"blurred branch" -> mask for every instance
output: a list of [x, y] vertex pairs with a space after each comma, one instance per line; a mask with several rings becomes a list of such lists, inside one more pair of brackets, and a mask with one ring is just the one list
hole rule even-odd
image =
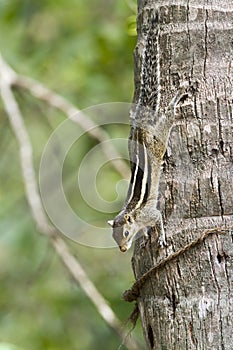
[[71, 120], [79, 124], [82, 129], [94, 138], [99, 142], [103, 152], [108, 160], [110, 161], [118, 173], [124, 178], [129, 178], [129, 168], [127, 164], [121, 159], [122, 157], [117, 151], [108, 141], [107, 145], [106, 143], [110, 138], [107, 132], [101, 128], [89, 118], [86, 114], [82, 113], [79, 109], [62, 96], [54, 92], [42, 84], [37, 81], [33, 79], [19, 74], [12, 69], [1, 57], [1, 65], [4, 66], [4, 71], [6, 72], [8, 81], [10, 86], [14, 86], [22, 88], [27, 90], [35, 97], [46, 102], [50, 106], [54, 107], [61, 111]]
[[68, 246], [60, 236], [58, 231], [50, 224], [44, 211], [37, 185], [35, 172], [33, 164], [32, 147], [23, 118], [16, 100], [11, 89], [12, 83], [17, 75], [9, 67], [0, 55], [0, 92], [3, 102], [3, 104], [9, 118], [11, 126], [18, 141], [20, 153], [20, 159], [27, 200], [37, 227], [40, 232], [49, 237], [51, 243], [65, 266], [74, 279], [78, 283], [85, 293], [95, 306], [100, 315], [105, 321], [118, 335], [129, 350], [138, 350], [140, 349], [133, 338], [126, 337], [125, 332], [122, 327], [120, 322], [106, 301], [89, 278], [78, 261], [69, 250]]
[[137, 4], [132, 0], [125, 0], [126, 3], [129, 8], [135, 13], [137, 13]]

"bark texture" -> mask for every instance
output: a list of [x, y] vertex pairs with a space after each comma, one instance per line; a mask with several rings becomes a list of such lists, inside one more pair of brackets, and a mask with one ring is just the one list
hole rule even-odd
[[[233, 110], [232, 106], [233, 66], [233, 0], [219, 1], [204, 1], [192, 0], [182, 1], [138, 0], [138, 42], [135, 51], [135, 103], [139, 103], [144, 89], [143, 102], [154, 108], [151, 98], [153, 91], [160, 91], [159, 108], [163, 110], [174, 94], [181, 80], [189, 79], [195, 86], [192, 100], [182, 105], [178, 112], [178, 121], [172, 130], [160, 182], [160, 193], [158, 205], [163, 214], [167, 237], [168, 245], [165, 249], [157, 249], [157, 231], [152, 232], [150, 238], [145, 247], [141, 246], [140, 239], [136, 241], [134, 255], [132, 261], [136, 280], [165, 257], [199, 237], [206, 229], [220, 227], [225, 229], [225, 235], [210, 234], [204, 241], [168, 263], [147, 279], [140, 289], [140, 294], [137, 300], [148, 350], [192, 349], [233, 350], [233, 152]], [[159, 53], [157, 57], [159, 64], [159, 72], [153, 57], [155, 39], [148, 34], [155, 17], [159, 30]], [[153, 95], [157, 98], [158, 92]]]

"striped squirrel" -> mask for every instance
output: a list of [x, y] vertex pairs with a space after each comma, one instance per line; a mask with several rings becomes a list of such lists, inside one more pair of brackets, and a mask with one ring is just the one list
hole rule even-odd
[[157, 203], [159, 182], [163, 158], [167, 148], [170, 132], [175, 120], [175, 111], [177, 106], [180, 101], [187, 93], [187, 84], [185, 83], [179, 88], [177, 93], [171, 101], [164, 114], [160, 115], [157, 114], [157, 122], [150, 122], [150, 115], [156, 112], [142, 107], [136, 107], [136, 111], [131, 113], [131, 129], [129, 141], [129, 149], [131, 164], [131, 177], [128, 192], [125, 203], [120, 213], [112, 220], [107, 222], [113, 229], [113, 237], [122, 252], [126, 252], [131, 246], [133, 240], [139, 231], [143, 229], [143, 233], [147, 238], [147, 227], [154, 227], [158, 222], [160, 230], [159, 244], [162, 246], [166, 245], [166, 242], [161, 213], [157, 208]]

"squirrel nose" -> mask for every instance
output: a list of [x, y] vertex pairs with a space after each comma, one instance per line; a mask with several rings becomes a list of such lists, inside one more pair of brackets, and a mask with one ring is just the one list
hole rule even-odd
[[122, 252], [126, 252], [127, 251], [127, 247], [125, 246], [120, 246], [121, 253]]

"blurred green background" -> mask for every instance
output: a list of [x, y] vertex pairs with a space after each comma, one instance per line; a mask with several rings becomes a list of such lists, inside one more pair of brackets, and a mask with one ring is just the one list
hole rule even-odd
[[[74, 283], [56, 255], [46, 238], [37, 233], [25, 196], [19, 160], [18, 147], [14, 134], [10, 128], [8, 118], [0, 100], [0, 147], [1, 151], [0, 174], [0, 348], [6, 350], [41, 350], [118, 349], [120, 341], [104, 322], [78, 285]], [[68, 99], [81, 109], [99, 103], [116, 101], [131, 102], [133, 94], [133, 53], [136, 37], [130, 35], [129, 24], [134, 14], [124, 0], [0, 0], [0, 50], [6, 61], [19, 73], [35, 78]], [[94, 283], [123, 322], [127, 319], [134, 306], [121, 300], [121, 293], [133, 283], [133, 277], [130, 260], [132, 253], [122, 254], [116, 249], [95, 249], [76, 244], [67, 240], [73, 251]], [[38, 172], [41, 155], [46, 142], [54, 129], [66, 118], [63, 114], [32, 97], [24, 91], [15, 88], [14, 92], [22, 112], [33, 144], [35, 168]], [[105, 196], [109, 191], [111, 197], [115, 182], [121, 178], [110, 165], [106, 170], [104, 185]], [[84, 153], [96, 143], [90, 137], [85, 137], [80, 153]], [[128, 132], [127, 128], [108, 130], [112, 134], [126, 137]], [[136, 337], [142, 338], [139, 324], [133, 333]], [[84, 203], [75, 203], [82, 209]]]

